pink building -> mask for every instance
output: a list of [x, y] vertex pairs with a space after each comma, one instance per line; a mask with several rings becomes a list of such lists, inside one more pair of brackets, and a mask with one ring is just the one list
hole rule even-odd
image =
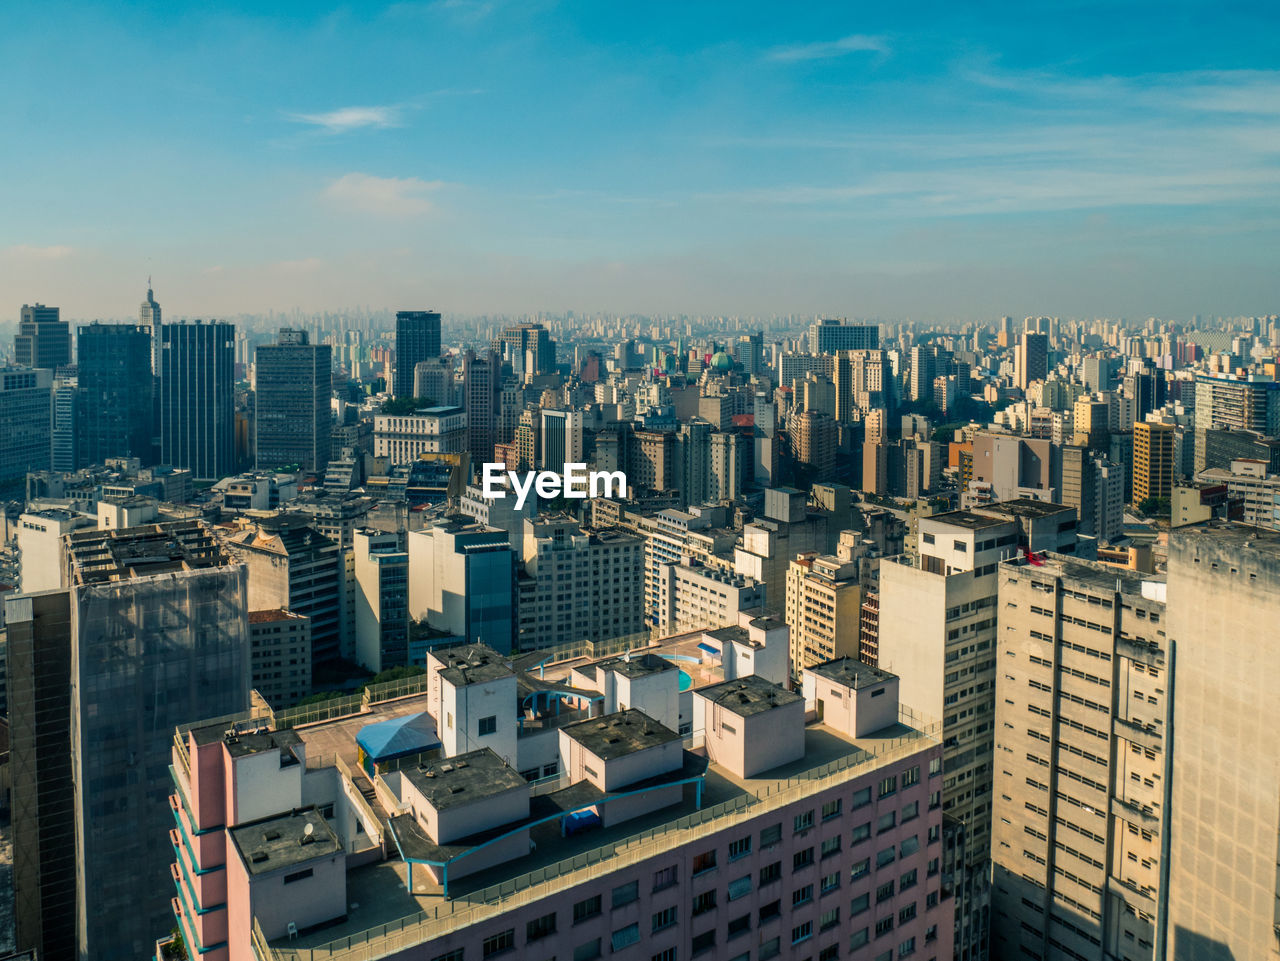
[[[174, 751], [174, 909], [192, 958], [235, 961], [397, 959], [484, 961], [503, 955], [582, 961], [625, 954], [625, 961], [767, 961], [771, 958], [885, 961], [951, 958], [954, 904], [942, 884], [941, 744], [897, 702], [896, 678], [848, 680], [840, 671], [814, 676], [801, 695], [753, 675], [693, 689], [693, 733], [683, 736], [634, 705], [601, 717], [576, 712], [503, 731], [520, 718], [514, 692], [505, 716], [495, 715], [485, 690], [511, 681], [497, 666], [455, 680], [460, 690], [432, 692], [431, 702], [453, 707], [437, 728], [475, 732], [467, 751], [450, 756], [435, 737], [411, 738], [423, 725], [407, 725], [394, 762], [368, 756], [361, 730], [427, 710], [427, 693], [381, 699], [379, 694], [235, 723], [224, 720], [178, 733]], [[520, 775], [522, 743], [545, 755], [548, 725], [558, 736], [558, 775], [529, 781]], [[468, 712], [470, 687], [483, 716]], [[534, 680], [513, 667], [523, 688]]]

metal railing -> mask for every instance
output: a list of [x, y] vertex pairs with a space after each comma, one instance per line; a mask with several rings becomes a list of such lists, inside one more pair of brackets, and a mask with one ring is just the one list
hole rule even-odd
[[[579, 884], [657, 856], [721, 830], [728, 829], [830, 787], [836, 786], [939, 743], [940, 725], [936, 724], [879, 742], [874, 752], [857, 752], [762, 787], [646, 831], [607, 844], [509, 880], [435, 905], [430, 909], [310, 948], [275, 946], [261, 961], [371, 961], [410, 948], [562, 891], [566, 877]], [[900, 721], [909, 724], [918, 717], [908, 709], [901, 710]]]

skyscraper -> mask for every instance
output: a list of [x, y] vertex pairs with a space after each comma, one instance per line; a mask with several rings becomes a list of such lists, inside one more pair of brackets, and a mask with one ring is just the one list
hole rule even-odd
[[879, 326], [875, 324], [851, 324], [841, 319], [820, 319], [809, 327], [809, 348], [811, 354], [833, 354], [841, 350], [874, 349], [879, 348]]
[[1196, 437], [1194, 470], [1198, 472], [1210, 466], [1226, 466], [1207, 463], [1207, 432], [1221, 428], [1256, 431], [1267, 436], [1280, 435], [1280, 383], [1268, 378], [1252, 377], [1245, 379], [1204, 374], [1196, 376], [1195, 389], [1195, 425]]
[[41, 958], [133, 959], [151, 955], [157, 934], [171, 928], [173, 812], [165, 801], [171, 787], [168, 763], [174, 727], [209, 711], [221, 716], [248, 708], [250, 667], [244, 566], [234, 563], [200, 522], [187, 521], [108, 531], [93, 530], [67, 535], [69, 586], [63, 591], [19, 596], [8, 601], [8, 620], [21, 655], [10, 664], [10, 688], [15, 692], [14, 749], [22, 830], [14, 833], [16, 888], [23, 893], [18, 916], [20, 946], [41, 948]]
[[76, 377], [60, 377], [55, 379], [52, 390], [53, 407], [51, 425], [51, 455], [50, 466], [53, 471], [73, 471], [81, 467], [78, 423], [80, 407], [78, 399], [79, 390]]
[[139, 316], [140, 325], [150, 328], [152, 339], [151, 357], [152, 361], [152, 374], [157, 377], [160, 375], [162, 346], [163, 342], [161, 333], [162, 323], [161, 305], [155, 300], [149, 276], [146, 298], [140, 305]]
[[581, 411], [556, 410], [542, 410], [542, 451], [541, 466], [548, 470], [562, 471], [565, 464], [584, 462], [584, 440], [583, 415]]
[[163, 351], [161, 370], [161, 456], [165, 464], [190, 469], [195, 480], [217, 480], [233, 472], [235, 435], [234, 408], [234, 372], [235, 328], [228, 322], [166, 324], [162, 329]]
[[441, 349], [441, 314], [434, 311], [398, 311], [396, 317], [396, 334], [395, 338], [396, 354], [392, 392], [395, 397], [413, 397], [415, 367], [419, 363], [439, 356]]
[[256, 466], [260, 471], [295, 465], [304, 472], [322, 472], [329, 461], [331, 442], [332, 351], [329, 345], [312, 345], [305, 330], [281, 329], [276, 345], [259, 345], [255, 352], [254, 375], [256, 423]]
[[78, 377], [80, 392], [80, 454], [83, 464], [101, 464], [108, 457], [139, 457], [145, 465], [151, 463], [153, 455], [152, 332], [147, 326], [131, 324], [94, 324], [79, 326], [77, 333]]
[[51, 402], [52, 370], [0, 367], [0, 483], [19, 480], [29, 471], [48, 470], [51, 458]]
[[1033, 382], [1044, 379], [1048, 372], [1048, 335], [1043, 333], [1035, 333], [1028, 331], [1022, 334], [1015, 353], [1015, 385], [1024, 390]]
[[18, 332], [15, 338], [15, 363], [19, 366], [49, 369], [52, 373], [58, 366], [68, 366], [71, 362], [71, 342], [69, 325], [60, 319], [60, 308], [38, 304], [22, 306]]
[[501, 361], [511, 365], [513, 372], [519, 377], [554, 372], [556, 357], [555, 344], [544, 325], [535, 323], [526, 323], [505, 329], [493, 347], [499, 351]]
[[500, 386], [500, 362], [497, 354], [492, 350], [479, 355], [469, 350], [463, 357], [463, 390], [467, 421], [468, 439], [467, 448], [475, 465], [490, 461], [494, 455]]
[[1135, 505], [1149, 498], [1171, 498], [1173, 481], [1176, 473], [1174, 455], [1175, 428], [1171, 425], [1144, 422], [1133, 424], [1133, 441], [1132, 500]]

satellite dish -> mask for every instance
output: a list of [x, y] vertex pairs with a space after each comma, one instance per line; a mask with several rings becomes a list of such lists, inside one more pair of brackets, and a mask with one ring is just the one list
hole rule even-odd
[[311, 837], [313, 834], [315, 829], [312, 823], [308, 822], [304, 828], [304, 837]]

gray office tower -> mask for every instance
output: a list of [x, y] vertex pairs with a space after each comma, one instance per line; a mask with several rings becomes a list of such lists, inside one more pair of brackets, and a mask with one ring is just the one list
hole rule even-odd
[[22, 367], [44, 368], [54, 371], [57, 367], [71, 365], [71, 338], [68, 324], [60, 320], [60, 309], [39, 304], [22, 306], [18, 332], [15, 338], [15, 363]]
[[257, 346], [255, 353], [256, 467], [262, 471], [295, 465], [304, 472], [323, 472], [330, 455], [332, 415], [330, 410], [332, 353], [330, 345], [311, 344], [305, 330], [281, 329], [277, 344]]
[[835, 353], [842, 350], [875, 349], [879, 347], [879, 325], [852, 324], [836, 319], [822, 319], [810, 326], [809, 333], [810, 354]]
[[161, 398], [161, 460], [175, 467], [191, 469], [194, 480], [218, 480], [232, 473], [234, 468], [234, 367], [235, 325], [222, 322], [197, 322], [169, 324], [162, 327]]
[[79, 399], [79, 456], [81, 463], [99, 464], [111, 457], [139, 457], [145, 465], [153, 462], [152, 330], [148, 327], [135, 324], [104, 324], [96, 322], [78, 327], [77, 340]]
[[413, 397], [415, 366], [419, 363], [439, 356], [441, 349], [441, 314], [434, 311], [398, 311], [396, 317], [396, 357], [392, 390], [395, 397]]
[[174, 728], [210, 713], [220, 717], [249, 707], [250, 667], [246, 574], [199, 521], [182, 521], [125, 529], [84, 532], [67, 536], [68, 577], [66, 589], [8, 597], [6, 608], [9, 628], [13, 782], [15, 911], [20, 949], [35, 949], [42, 961], [92, 958], [101, 961], [128, 961], [153, 955], [156, 936], [173, 926], [170, 830], [175, 822], [169, 766]]
[[152, 336], [152, 374], [159, 377], [162, 348], [162, 313], [160, 304], [155, 300], [149, 277], [146, 299], [141, 303], [139, 313], [139, 323], [150, 329]]

